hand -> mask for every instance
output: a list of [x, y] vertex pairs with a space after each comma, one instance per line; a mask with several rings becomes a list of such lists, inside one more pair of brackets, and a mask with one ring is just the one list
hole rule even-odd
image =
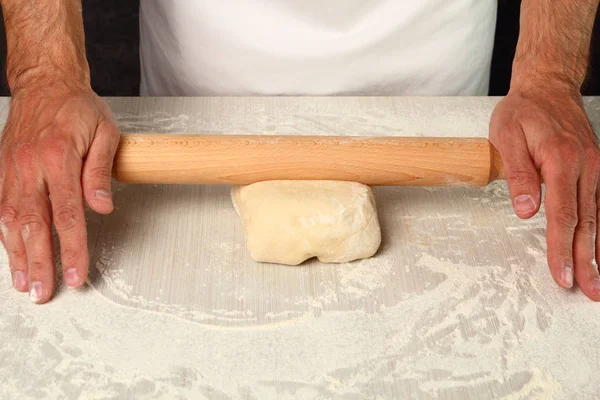
[[529, 89], [511, 88], [510, 93], [495, 107], [490, 124], [490, 139], [502, 157], [514, 210], [520, 218], [529, 218], [537, 213], [541, 202], [541, 188], [538, 169], [546, 186], [545, 208], [547, 217], [547, 259], [552, 276], [558, 285], [564, 288], [572, 287], [574, 278], [585, 295], [595, 301], [600, 301], [600, 282], [596, 260], [600, 260], [600, 243], [597, 234], [600, 203], [598, 181], [600, 166], [600, 153], [597, 142], [583, 107], [579, 91], [560, 83], [549, 80]]
[[32, 301], [42, 304], [51, 298], [54, 287], [54, 271], [51, 227], [53, 223], [59, 236], [64, 282], [71, 287], [79, 287], [86, 282], [89, 260], [83, 198], [94, 211], [105, 214], [113, 210], [111, 191], [111, 172], [113, 159], [118, 143], [118, 130], [108, 107], [89, 87], [78, 85], [28, 87], [13, 94], [9, 115], [0, 143], [0, 238], [7, 251], [14, 287], [20, 291], [29, 291]]

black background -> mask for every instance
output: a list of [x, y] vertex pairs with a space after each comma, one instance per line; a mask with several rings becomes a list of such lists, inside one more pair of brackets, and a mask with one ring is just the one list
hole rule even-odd
[[[139, 82], [140, 78], [138, 45], [139, 41], [138, 15], [139, 1], [133, 0], [83, 0], [84, 19], [88, 60], [91, 68], [92, 86], [97, 93], [103, 96], [139, 96]], [[493, 56], [490, 89], [490, 95], [505, 95], [508, 89], [510, 80], [511, 65], [515, 50], [519, 28], [519, 18], [520, 0], [499, 0], [495, 43]], [[600, 95], [600, 18], [596, 18], [590, 67], [583, 91], [585, 95]], [[3, 25], [0, 30], [0, 67], [3, 72], [0, 81], [0, 95], [8, 95], [9, 91], [6, 84], [5, 73], [5, 56], [6, 50]]]

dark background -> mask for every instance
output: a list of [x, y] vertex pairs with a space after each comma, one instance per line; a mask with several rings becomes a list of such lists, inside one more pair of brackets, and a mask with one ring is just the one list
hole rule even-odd
[[[103, 96], [139, 96], [139, 82], [140, 78], [138, 46], [139, 42], [138, 14], [139, 0], [83, 0], [84, 20], [86, 34], [87, 54], [91, 70], [92, 86], [97, 93]], [[499, 0], [496, 33], [491, 75], [490, 95], [504, 95], [508, 91], [512, 63], [519, 29], [519, 16], [520, 0]], [[587, 95], [600, 95], [600, 18], [596, 18], [592, 47], [591, 66], [582, 92]], [[9, 95], [5, 75], [5, 46], [4, 27], [0, 25], [0, 68], [2, 72], [0, 80], [0, 95]]]

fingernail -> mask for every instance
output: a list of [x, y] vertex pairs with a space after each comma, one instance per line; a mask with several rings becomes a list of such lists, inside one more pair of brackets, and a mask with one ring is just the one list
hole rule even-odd
[[96, 190], [94, 193], [95, 197], [104, 200], [111, 200], [111, 194], [105, 190]]
[[561, 275], [561, 280], [564, 285], [570, 289], [573, 285], [573, 269], [570, 265], [565, 265], [563, 268]]
[[31, 301], [36, 303], [40, 301], [44, 296], [44, 287], [42, 282], [36, 281], [30, 283], [30, 289], [29, 294]]
[[13, 285], [16, 289], [20, 290], [24, 289], [27, 285], [28, 281], [27, 279], [27, 275], [22, 271], [14, 271], [12, 275], [13, 281]]
[[600, 279], [598, 278], [596, 278], [592, 283], [592, 288], [595, 292], [600, 294]]
[[533, 199], [530, 195], [519, 195], [514, 200], [514, 206], [517, 213], [529, 213], [535, 211], [536, 205]]
[[64, 272], [64, 276], [63, 277], [66, 284], [70, 287], [75, 287], [79, 284], [80, 280], [79, 276], [76, 269], [74, 268], [69, 268]]

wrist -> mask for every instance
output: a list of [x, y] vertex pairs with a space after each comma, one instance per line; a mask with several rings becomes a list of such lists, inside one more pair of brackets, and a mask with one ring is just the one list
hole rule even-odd
[[548, 93], [550, 95], [561, 93], [579, 97], [582, 83], [576, 78], [571, 75], [549, 69], [542, 70], [533, 68], [519, 69], [521, 68], [513, 68], [510, 86], [510, 91], [516, 91], [526, 93], [533, 91]]
[[33, 93], [42, 91], [45, 92], [51, 91], [59, 93], [63, 92], [84, 91], [91, 90], [89, 74], [89, 70], [75, 71], [70, 73], [61, 69], [51, 67], [39, 66], [33, 66], [35, 67], [23, 68], [13, 73], [7, 73], [8, 83], [12, 97], [20, 94]]
[[11, 92], [23, 90], [23, 88], [36, 87], [44, 90], [46, 85], [56, 82], [79, 86], [90, 86], [89, 68], [86, 57], [81, 5], [81, 0], [46, 0], [42, 1], [0, 0], [3, 7], [6, 31], [7, 57], [7, 78]]
[[585, 52], [575, 51], [548, 43], [544, 43], [534, 46], [522, 36], [519, 41], [512, 66], [511, 89], [514, 87], [527, 88], [541, 85], [558, 90], [579, 93], [585, 79], [587, 71], [587, 56]]

